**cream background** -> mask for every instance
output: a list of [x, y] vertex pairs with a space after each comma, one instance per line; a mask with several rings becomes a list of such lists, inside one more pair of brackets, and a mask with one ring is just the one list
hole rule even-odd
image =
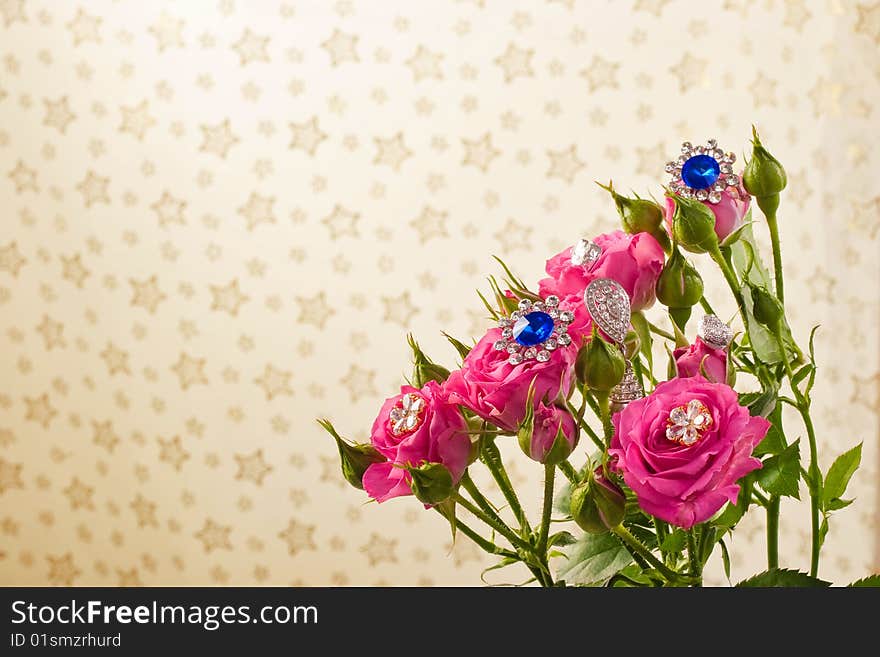
[[[364, 506], [362, 495], [340, 483], [334, 447], [312, 420], [327, 415], [345, 435], [364, 438], [381, 400], [394, 392], [407, 368], [406, 331], [413, 331], [431, 355], [453, 362], [439, 331], [478, 337], [487, 326], [473, 291], [493, 269], [491, 254], [502, 255], [527, 281], [538, 278], [545, 258], [579, 237], [616, 228], [613, 206], [592, 181], [612, 178], [620, 189], [660, 195], [664, 164], [683, 141], [717, 137], [723, 147], [744, 153], [752, 121], [791, 173], [781, 212], [790, 310], [801, 342], [814, 322], [823, 324], [817, 343], [823, 369], [814, 397], [824, 463], [858, 440], [865, 440], [864, 464], [853, 484], [858, 503], [834, 519], [822, 573], [844, 582], [877, 568], [878, 320], [878, 130], [880, 3], [832, 1], [678, 2], [507, 1], [69, 2], [0, 1], [0, 581], [4, 584], [476, 584], [485, 560], [463, 541], [449, 554], [448, 530], [412, 500]], [[736, 574], [761, 568], [763, 517], [753, 511], [732, 543]], [[783, 564], [806, 565], [806, 503], [783, 518]], [[539, 495], [539, 469], [510, 452], [521, 489]], [[709, 280], [710, 299], [723, 298], [718, 277]], [[513, 570], [492, 581], [518, 581]]]

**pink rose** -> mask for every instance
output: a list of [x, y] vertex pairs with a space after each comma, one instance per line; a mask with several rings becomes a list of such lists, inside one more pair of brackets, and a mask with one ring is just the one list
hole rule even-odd
[[460, 370], [452, 372], [443, 385], [450, 401], [466, 407], [479, 416], [506, 431], [515, 432], [524, 417], [529, 386], [535, 380], [535, 401], [553, 400], [561, 393], [566, 396], [569, 391], [578, 347], [575, 339], [569, 346], [556, 348], [548, 361], [526, 360], [517, 365], [510, 365], [507, 351], [494, 350], [493, 344], [501, 338], [501, 330], [497, 328], [490, 330], [473, 348], [465, 359]]
[[554, 405], [546, 405], [539, 403], [535, 410], [534, 417], [534, 425], [527, 456], [540, 463], [545, 462], [556, 440], [557, 436], [561, 430], [563, 437], [568, 444], [568, 455], [575, 448], [578, 438], [578, 428], [575, 419], [569, 412]]
[[710, 518], [727, 502], [735, 503], [739, 492], [738, 479], [761, 466], [760, 460], [751, 456], [753, 449], [764, 437], [771, 424], [766, 419], [750, 416], [747, 409], [739, 405], [736, 392], [726, 384], [712, 383], [698, 375], [691, 378], [678, 378], [660, 384], [649, 396], [633, 402], [613, 417], [615, 432], [609, 452], [627, 484], [635, 493], [640, 507], [647, 513], [687, 529]]
[[[751, 198], [741, 184], [737, 187], [727, 187], [722, 193], [721, 200], [716, 204], [706, 201], [702, 201], [703, 205], [710, 209], [715, 217], [715, 231], [720, 243], [724, 241], [729, 235], [742, 226], [745, 217], [749, 209]], [[666, 197], [665, 206], [665, 218], [671, 232], [672, 229], [672, 220], [675, 210], [675, 202], [673, 198]]]
[[398, 465], [417, 466], [424, 462], [441, 463], [451, 472], [454, 483], [459, 481], [467, 466], [470, 454], [471, 444], [465, 421], [456, 406], [448, 401], [441, 387], [435, 381], [428, 381], [421, 390], [408, 386], [402, 386], [400, 394], [386, 400], [373, 424], [371, 435], [372, 445], [389, 460], [369, 465], [362, 480], [366, 492], [379, 502], [411, 493], [409, 473]]
[[713, 348], [704, 343], [701, 338], [697, 337], [694, 343], [686, 347], [681, 347], [674, 350], [673, 354], [676, 364], [678, 377], [691, 377], [703, 374], [710, 382], [727, 383], [727, 350]]
[[570, 264], [572, 246], [552, 257], [546, 262], [546, 271], [549, 276], [538, 283], [541, 296], [554, 294], [571, 302], [573, 297], [581, 301], [586, 286], [595, 278], [611, 278], [620, 283], [629, 295], [633, 312], [650, 307], [655, 302], [655, 286], [663, 266], [665, 254], [659, 242], [649, 233], [626, 234], [622, 230], [597, 236], [594, 241], [603, 251], [590, 268]]

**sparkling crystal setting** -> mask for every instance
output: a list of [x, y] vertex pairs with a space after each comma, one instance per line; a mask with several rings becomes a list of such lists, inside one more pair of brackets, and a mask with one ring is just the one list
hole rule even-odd
[[692, 145], [691, 142], [684, 142], [681, 147], [681, 154], [674, 160], [667, 162], [665, 169], [671, 176], [670, 185], [671, 189], [682, 196], [708, 202], [715, 204], [719, 203], [725, 190], [739, 198], [740, 178], [732, 172], [736, 156], [731, 152], [725, 153], [718, 145], [716, 139], [710, 139], [704, 144]]
[[708, 314], [702, 317], [698, 323], [697, 333], [700, 338], [707, 346], [718, 349], [722, 349], [727, 348], [733, 338], [733, 332], [732, 328], [720, 320], [717, 316]]
[[422, 396], [415, 393], [407, 393], [402, 396], [391, 410], [389, 417], [389, 426], [391, 431], [395, 436], [399, 436], [410, 433], [418, 428], [424, 420], [424, 413], [427, 405], [426, 401]]
[[624, 342], [630, 324], [631, 314], [630, 299], [623, 287], [615, 280], [607, 278], [600, 278], [590, 282], [584, 293], [584, 301], [587, 309], [596, 325], [613, 340], [619, 344]]
[[552, 294], [542, 301], [521, 300], [516, 311], [500, 319], [501, 338], [494, 343], [494, 349], [508, 353], [508, 362], [513, 366], [531, 360], [543, 363], [549, 361], [554, 350], [571, 344], [572, 338], [567, 332], [567, 327], [574, 319], [573, 312], [559, 309], [560, 299]]
[[590, 240], [582, 238], [572, 247], [570, 261], [573, 266], [581, 266], [588, 270], [598, 259], [602, 252], [602, 248]]
[[645, 396], [644, 390], [640, 382], [635, 373], [631, 363], [627, 361], [625, 371], [622, 380], [611, 391], [610, 396], [611, 408], [614, 413], [623, 409], [629, 403]]
[[713, 423], [712, 416], [707, 406], [697, 399], [692, 399], [685, 405], [676, 407], [671, 410], [667, 421], [666, 438], [671, 441], [686, 446], [692, 446], [701, 439], [705, 431], [709, 429]]

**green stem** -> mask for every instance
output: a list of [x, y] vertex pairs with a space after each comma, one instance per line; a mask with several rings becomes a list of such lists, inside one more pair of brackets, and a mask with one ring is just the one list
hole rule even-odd
[[775, 210], [771, 212], [765, 212], [765, 217], [767, 221], [770, 233], [774, 267], [776, 294], [780, 302], [784, 303], [783, 268], [777, 219]]
[[604, 450], [605, 447], [601, 439], [591, 427], [586, 422], [583, 418], [583, 413], [577, 413], [577, 410], [566, 400], [566, 405], [569, 411], [577, 421], [582, 430], [587, 434], [600, 450]]
[[493, 529], [510, 542], [515, 547], [530, 552], [534, 551], [533, 547], [515, 534], [512, 529], [502, 522], [500, 523], [461, 495], [456, 492], [455, 497], [455, 501], [475, 517], [480, 520]]
[[647, 561], [671, 583], [676, 583], [680, 582], [694, 584], [697, 580], [690, 576], [679, 573], [669, 568], [663, 563], [645, 546], [622, 525], [618, 525], [610, 530], [635, 552]]
[[606, 448], [610, 445], [614, 431], [610, 418], [609, 391], [594, 391], [594, 395], [598, 406], [603, 428]]
[[[479, 507], [496, 522], [506, 525], [503, 519], [498, 515], [496, 507], [483, 495], [471, 478], [467, 469], [461, 478], [461, 484], [470, 495]], [[508, 526], [511, 532], [514, 530]]]
[[[538, 556], [546, 567], [547, 573], [549, 573], [549, 560], [547, 554], [547, 546], [551, 521], [552, 506], [554, 493], [554, 489], [556, 466], [548, 464], [544, 466], [545, 473], [542, 510], [540, 530], [537, 546], [537, 550]], [[547, 575], [551, 587], [553, 583], [551, 577]]]
[[774, 333], [782, 355], [784, 368], [801, 417], [807, 432], [810, 454], [808, 488], [811, 500], [811, 558], [810, 575], [816, 577], [818, 573], [820, 550], [821, 549], [819, 531], [819, 490], [815, 482], [822, 476], [818, 464], [818, 452], [814, 426], [810, 414], [809, 402], [800, 391], [794, 380], [794, 373], [788, 358], [779, 326]]
[[719, 247], [716, 243], [708, 252], [710, 256], [720, 268], [725, 279], [735, 299], [745, 327], [749, 326], [746, 321], [744, 304], [740, 289], [740, 284], [735, 273], [730, 265], [724, 257]]
[[696, 579], [695, 586], [702, 586], [702, 565], [699, 550], [698, 552], [695, 534], [695, 528], [693, 527], [686, 532], [687, 538], [687, 549], [691, 575]]
[[485, 551], [491, 554], [500, 556], [504, 558], [515, 559], [519, 557], [513, 552], [497, 545], [480, 535], [461, 520], [456, 519], [456, 528], [469, 538], [476, 544]]
[[568, 461], [562, 461], [556, 465], [563, 473], [569, 481], [573, 484], [577, 484], [579, 479], [577, 471]]
[[670, 340], [675, 341], [675, 336], [650, 322], [647, 322], [649, 330], [654, 333], [666, 339]]
[[778, 568], [779, 563], [778, 554], [779, 523], [780, 501], [780, 497], [776, 495], [772, 495], [767, 506], [767, 557], [768, 569]]
[[507, 474], [499, 451], [493, 440], [483, 440], [484, 462], [501, 490], [520, 526], [522, 532], [526, 535], [532, 531], [526, 515], [520, 503]]

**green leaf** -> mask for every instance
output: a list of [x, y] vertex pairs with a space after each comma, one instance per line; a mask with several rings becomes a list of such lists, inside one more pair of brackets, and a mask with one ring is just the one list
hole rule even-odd
[[591, 534], [584, 534], [573, 544], [565, 548], [565, 561], [560, 564], [557, 570], [558, 578], [564, 579], [568, 585], [593, 586], [601, 586], [610, 579], [613, 575], [632, 562], [632, 557], [616, 537], [609, 533], [595, 535]]
[[845, 508], [851, 504], [855, 500], [849, 499], [835, 498], [828, 503], [827, 511], [836, 511]]
[[830, 582], [818, 579], [802, 572], [786, 569], [772, 569], [751, 577], [737, 584], [736, 587], [758, 588], [773, 587], [817, 588], [830, 586]]
[[793, 443], [780, 453], [765, 460], [762, 468], [756, 473], [756, 480], [763, 489], [772, 495], [789, 496], [799, 500], [800, 459], [799, 440]]
[[568, 531], [560, 531], [550, 536], [548, 540], [548, 547], [557, 546], [567, 546], [575, 543], [576, 541], [575, 537]]
[[811, 374], [815, 370], [815, 366], [812, 364], [807, 364], [802, 367], [794, 374], [793, 379], [793, 383], [796, 385], [800, 383], [805, 378]]
[[747, 407], [751, 416], [769, 417], [777, 405], [778, 385], [770, 385], [760, 392], [754, 393], [742, 393], [740, 396], [740, 404]]
[[647, 361], [649, 370], [653, 371], [653, 338], [646, 318], [641, 311], [632, 313], [631, 319], [631, 323], [640, 340], [640, 351]]
[[[728, 503], [727, 507], [711, 522], [715, 526], [722, 532], [732, 529], [737, 524], [744, 514], [744, 509], [740, 506]], [[742, 497], [742, 490], [740, 494]]]
[[880, 587], [880, 574], [874, 574], [858, 580], [848, 585], [848, 587]]
[[680, 553], [684, 548], [687, 540], [686, 533], [680, 529], [676, 529], [665, 537], [660, 546], [660, 548], [663, 552], [672, 553]]
[[832, 501], [842, 497], [852, 476], [860, 464], [862, 447], [862, 442], [855, 447], [842, 454], [834, 461], [826, 474], [822, 499], [823, 508], [829, 509]]
[[444, 337], [449, 341], [456, 350], [461, 358], [465, 359], [471, 350], [472, 349], [457, 339], [447, 333], [443, 332]]
[[490, 585], [485, 579], [485, 575], [491, 571], [501, 569], [508, 566], [519, 562], [520, 560], [508, 557], [505, 557], [496, 564], [492, 566], [488, 567], [481, 572], [480, 577], [485, 584]]
[[782, 428], [782, 406], [777, 404], [773, 410], [766, 418], [772, 423], [764, 438], [755, 448], [753, 452], [753, 456], [760, 457], [766, 455], [776, 455], [782, 453], [786, 448], [786, 444], [784, 434]]
[[721, 551], [723, 567], [728, 583], [730, 582], [731, 570], [731, 562], [730, 557], [727, 546], [723, 539], [719, 541], [721, 547]]

